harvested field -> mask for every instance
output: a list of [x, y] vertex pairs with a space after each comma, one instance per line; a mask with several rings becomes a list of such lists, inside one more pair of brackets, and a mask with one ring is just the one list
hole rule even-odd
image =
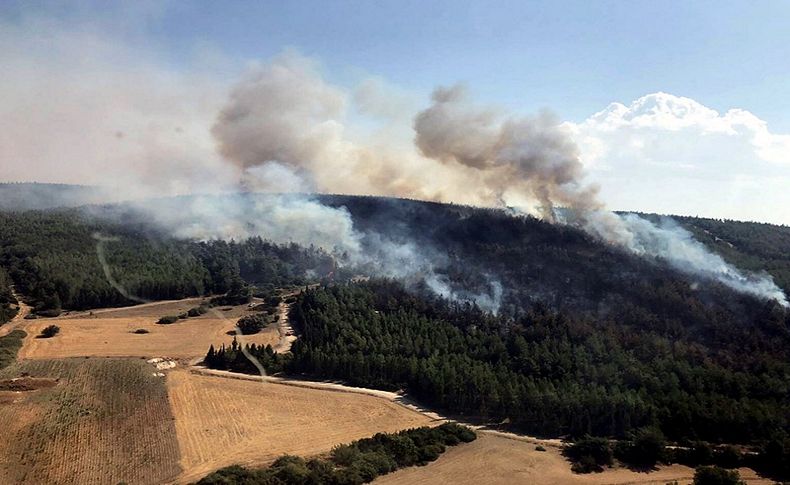
[[[43, 328], [54, 323], [62, 329], [56, 337], [48, 339], [28, 338], [19, 353], [19, 359], [43, 359], [90, 356], [123, 357], [129, 356], [150, 357], [191, 358], [204, 355], [211, 344], [217, 346], [223, 343], [230, 343], [233, 337], [229, 335], [239, 317], [250, 313], [246, 306], [236, 306], [227, 311], [216, 308], [201, 316], [180, 320], [173, 324], [165, 325], [155, 323], [163, 316], [182, 313], [200, 304], [201, 299], [189, 299], [173, 302], [162, 302], [146, 304], [125, 308], [76, 313], [52, 319], [29, 320], [24, 329], [32, 336], [38, 335]], [[276, 345], [279, 341], [279, 333], [276, 325], [271, 325], [258, 334], [239, 337], [239, 342]], [[139, 329], [145, 329], [147, 333], [133, 333]]]
[[216, 469], [233, 464], [256, 465], [268, 464], [283, 453], [308, 456], [329, 451], [333, 446], [375, 434], [431, 424], [433, 420], [419, 413], [407, 409], [386, 399], [360, 394], [304, 388], [268, 382], [264, 383], [238, 379], [199, 375], [180, 370], [168, 373], [167, 382], [181, 453], [181, 466], [187, 472], [179, 478], [179, 482], [196, 480]]
[[0, 422], [4, 423], [6, 437], [0, 443], [0, 483], [23, 483], [99, 484], [124, 482], [139, 484], [161, 483], [176, 476], [180, 471], [177, 439], [163, 378], [152, 377], [151, 365], [139, 359], [68, 359], [47, 361], [26, 361], [11, 366], [0, 373], [1, 379], [11, 379], [29, 373], [30, 390], [19, 392], [2, 391], [7, 397], [0, 400]]
[[[569, 463], [561, 456], [558, 446], [545, 446], [546, 452], [535, 451], [536, 442], [509, 438], [485, 432], [479, 432], [477, 441], [451, 448], [436, 461], [425, 466], [403, 469], [375, 480], [374, 484], [389, 485], [421, 485], [447, 483], [462, 485], [495, 484], [530, 484], [534, 485], [577, 484], [653, 484], [662, 485], [677, 480], [679, 484], [691, 484], [694, 469], [680, 465], [666, 466], [649, 473], [631, 471], [625, 468], [609, 469], [603, 472], [581, 475], [572, 473]], [[772, 484], [770, 480], [761, 479], [748, 469], [740, 469], [741, 475], [749, 484]]]

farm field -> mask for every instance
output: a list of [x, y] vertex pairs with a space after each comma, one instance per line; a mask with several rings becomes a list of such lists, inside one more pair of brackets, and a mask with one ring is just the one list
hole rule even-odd
[[233, 464], [264, 465], [283, 454], [309, 456], [329, 451], [335, 445], [370, 436], [378, 432], [389, 432], [436, 423], [432, 419], [383, 398], [360, 394], [313, 389], [279, 384], [193, 374], [182, 369], [168, 373], [167, 379], [168, 393], [175, 418], [175, 426], [181, 451], [181, 466], [186, 472], [178, 479], [179, 483], [197, 480], [213, 470]]
[[[185, 319], [169, 325], [156, 324], [157, 320], [163, 316], [182, 313], [200, 304], [201, 299], [187, 299], [176, 301], [145, 304], [132, 307], [75, 313], [49, 319], [28, 320], [24, 327], [29, 335], [19, 353], [19, 359], [43, 359], [90, 356], [103, 357], [122, 357], [131, 356], [148, 357], [191, 358], [204, 355], [210, 344], [231, 343], [233, 337], [229, 335], [239, 317], [251, 313], [245, 306], [227, 307], [218, 307], [201, 316]], [[257, 334], [239, 337], [239, 342], [277, 345], [280, 336], [276, 325], [271, 325]], [[48, 339], [35, 338], [43, 328], [53, 323], [62, 329], [56, 337]], [[150, 333], [140, 334], [133, 333], [138, 329], [145, 329]]]
[[[0, 391], [0, 420], [3, 424], [5, 437], [0, 445], [0, 483], [34, 483], [95, 484], [114, 483], [155, 484], [170, 480], [180, 472], [178, 444], [163, 377], [153, 377], [152, 366], [141, 359], [65, 359], [26, 361], [14, 364], [0, 372], [0, 389], [18, 389]], [[24, 374], [30, 376], [13, 380]]]
[[[535, 450], [536, 442], [510, 438], [486, 432], [479, 432], [477, 441], [450, 448], [436, 461], [425, 466], [403, 469], [377, 479], [373, 482], [378, 485], [423, 485], [445, 483], [452, 483], [460, 485], [497, 484], [524, 484], [545, 485], [566, 484], [570, 485], [637, 484], [654, 484], [661, 485], [677, 480], [679, 484], [691, 484], [694, 473], [694, 469], [680, 465], [665, 466], [649, 473], [631, 471], [625, 468], [609, 469], [601, 473], [583, 474], [573, 474], [569, 464], [561, 454], [559, 447], [545, 445], [545, 452]], [[749, 484], [773, 484], [771, 480], [761, 479], [750, 469], [740, 469], [741, 477]]]

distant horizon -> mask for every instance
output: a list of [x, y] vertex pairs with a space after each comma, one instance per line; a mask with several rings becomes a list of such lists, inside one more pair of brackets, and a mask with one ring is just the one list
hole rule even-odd
[[[316, 195], [337, 196], [368, 197], [414, 201], [446, 205], [451, 205], [508, 210], [509, 207], [488, 206], [412, 198], [404, 196], [391, 196], [371, 194], [319, 192], [283, 192], [247, 190], [241, 190], [235, 191], [230, 190], [222, 192], [200, 192], [163, 196], [154, 196], [137, 199], [126, 199], [114, 201], [102, 202], [98, 204], [119, 204], [136, 200], [157, 199], [197, 196], [205, 196], [248, 193], [270, 195]], [[610, 210], [619, 214], [634, 214], [674, 218], [679, 217], [714, 220], [732, 222], [763, 224], [778, 227], [790, 227], [790, 224], [777, 223], [755, 220], [746, 220], [695, 214], [681, 214], [649, 212], [634, 210], [611, 208]], [[44, 185], [104, 189], [111, 189], [111, 187], [104, 187], [96, 185], [62, 183], [58, 182], [15, 181], [0, 181], [0, 185]], [[81, 205], [95, 205], [95, 203]], [[563, 207], [556, 207], [556, 209], [563, 209]], [[79, 204], [71, 207], [80, 207]]]
[[466, 203], [533, 206], [548, 196], [556, 205], [576, 202], [585, 206], [790, 224], [790, 64], [778, 60], [790, 58], [790, 3], [768, 0], [753, 2], [586, 2], [578, 0], [555, 2], [393, 2], [235, 2], [219, 5], [195, 2], [10, 1], [0, 5], [0, 112], [0, 179], [95, 185], [116, 184], [132, 195], [200, 191], [232, 183], [242, 174], [256, 183], [328, 192], [381, 194]]

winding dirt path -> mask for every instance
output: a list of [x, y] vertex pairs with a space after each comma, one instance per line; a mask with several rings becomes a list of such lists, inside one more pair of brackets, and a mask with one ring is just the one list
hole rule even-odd
[[17, 301], [17, 303], [19, 310], [16, 316], [9, 322], [4, 325], [0, 326], [0, 336], [5, 336], [15, 329], [23, 327], [26, 322], [25, 318], [31, 311], [31, 307], [25, 303], [23, 301], [20, 296], [16, 291], [15, 287], [11, 286], [11, 290], [13, 295]]

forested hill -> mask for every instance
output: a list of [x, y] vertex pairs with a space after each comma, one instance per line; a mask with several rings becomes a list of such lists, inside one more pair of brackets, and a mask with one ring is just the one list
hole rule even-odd
[[61, 184], [35, 183], [0, 183], [0, 210], [37, 210], [68, 207], [74, 207], [89, 204], [108, 202], [108, 193], [92, 186]]
[[51, 314], [64, 309], [83, 309], [134, 304], [110, 284], [99, 258], [99, 241], [93, 236], [99, 234], [106, 239], [102, 244], [108, 271], [124, 290], [138, 298], [151, 300], [184, 298], [190, 296], [225, 293], [238, 281], [243, 280], [265, 292], [278, 286], [307, 283], [307, 274], [327, 274], [333, 266], [333, 260], [321, 250], [293, 245], [276, 245], [259, 238], [252, 238], [241, 242], [211, 241], [207, 242], [175, 240], [155, 228], [145, 227], [144, 223], [121, 223], [89, 217], [77, 209], [0, 213], [0, 282], [5, 288], [0, 293], [0, 306], [8, 296], [9, 276], [38, 313]]
[[[679, 332], [698, 331], [699, 327], [688, 323], [710, 320], [712, 314], [721, 313], [731, 320], [749, 324], [756, 313], [776, 311], [771, 304], [735, 293], [710, 281], [698, 283], [668, 268], [662, 261], [637, 257], [598, 241], [579, 230], [497, 210], [390, 198], [322, 195], [315, 198], [328, 206], [343, 208], [351, 214], [355, 230], [363, 234], [363, 245], [375, 251], [382, 240], [414, 248], [431, 263], [436, 274], [462, 299], [482, 295], [499, 302], [499, 313], [516, 317], [537, 306], [604, 319], [617, 317], [626, 322], [661, 320]], [[0, 265], [28, 298], [41, 309], [61, 307], [78, 309], [131, 303], [109, 285], [97, 257], [97, 241], [92, 237], [95, 232], [119, 238], [107, 244], [107, 257], [117, 279], [134, 294], [147, 299], [173, 298], [226, 291], [231, 279], [239, 277], [261, 287], [318, 279], [335, 268], [331, 257], [320, 250], [267, 244], [265, 227], [260, 239], [231, 243], [176, 240], [166, 234], [167, 228], [150, 226], [145, 217], [129, 217], [134, 212], [122, 205], [99, 208], [0, 213]], [[790, 236], [786, 227], [759, 225], [758, 241], [747, 237], [754, 225], [686, 218], [680, 220], [701, 239], [736, 264], [755, 270], [768, 270], [787, 291], [790, 274]], [[373, 269], [353, 267], [334, 272], [338, 280]], [[254, 200], [265, 195], [245, 194], [232, 196], [254, 209]]]
[[[760, 307], [762, 303], [733, 292], [711, 281], [697, 282], [672, 270], [661, 260], [635, 256], [601, 242], [581, 231], [571, 227], [551, 224], [534, 218], [513, 216], [503, 211], [389, 198], [342, 196], [319, 196], [325, 204], [348, 208], [359, 231], [402, 242], [410, 242], [441, 262], [437, 270], [462, 289], [484, 293], [493, 281], [502, 285], [503, 290], [501, 312], [515, 316], [536, 304], [559, 310], [588, 313], [607, 318], [616, 309], [620, 312], [634, 310], [631, 319], [648, 318], [643, 312], [673, 315], [680, 327], [698, 311], [718, 310], [741, 316], [753, 313], [752, 307]], [[790, 251], [766, 253], [763, 243], [741, 244], [736, 241], [738, 252], [721, 253], [736, 264], [749, 258], [748, 270], [769, 271], [778, 283], [790, 279]], [[780, 248], [790, 245], [790, 229], [783, 226], [760, 225], [767, 240], [782, 240]], [[682, 224], [703, 223], [707, 220], [689, 218], [682, 220]], [[722, 222], [718, 231], [725, 235], [729, 222]], [[751, 227], [751, 223], [735, 223], [734, 227]], [[711, 244], [715, 251], [720, 246]]]

